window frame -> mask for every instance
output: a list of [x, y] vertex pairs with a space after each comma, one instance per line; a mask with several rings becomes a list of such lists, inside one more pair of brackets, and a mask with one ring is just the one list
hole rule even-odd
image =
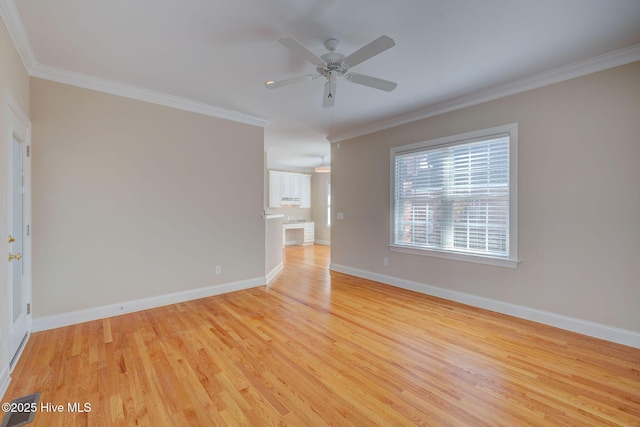
[[[389, 246], [391, 251], [476, 263], [515, 268], [518, 262], [518, 211], [517, 192], [518, 184], [517, 180], [518, 174], [517, 170], [518, 148], [518, 123], [511, 124], [439, 138], [390, 148], [390, 219], [389, 230], [390, 242]], [[483, 254], [464, 253], [456, 251], [451, 251], [444, 248], [423, 248], [409, 247], [395, 243], [395, 222], [396, 156], [413, 151], [429, 150], [449, 146], [453, 146], [491, 138], [505, 134], [509, 134], [509, 254], [503, 257]]]

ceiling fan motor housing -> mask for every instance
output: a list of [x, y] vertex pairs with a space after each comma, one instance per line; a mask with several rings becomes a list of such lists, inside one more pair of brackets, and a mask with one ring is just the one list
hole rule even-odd
[[330, 52], [321, 56], [320, 58], [325, 61], [326, 65], [325, 67], [317, 67], [316, 69], [319, 74], [327, 78], [328, 71], [335, 71], [339, 75], [343, 75], [347, 72], [348, 68], [343, 62], [346, 56], [339, 53], [334, 52]]

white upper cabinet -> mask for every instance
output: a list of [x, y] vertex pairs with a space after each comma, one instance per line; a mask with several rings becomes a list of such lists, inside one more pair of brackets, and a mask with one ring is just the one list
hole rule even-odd
[[310, 208], [310, 175], [284, 172], [269, 171], [269, 207], [294, 206], [298, 206], [302, 208]]
[[282, 180], [281, 173], [277, 172], [273, 172], [269, 171], [269, 207], [281, 207], [282, 195]]

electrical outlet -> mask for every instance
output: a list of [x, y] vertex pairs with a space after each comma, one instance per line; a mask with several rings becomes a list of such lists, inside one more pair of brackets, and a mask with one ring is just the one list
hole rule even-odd
[[383, 258], [383, 264], [386, 268], [389, 264], [389, 262], [388, 258]]
[[221, 273], [221, 265], [220, 267], [219, 265], [215, 267], [215, 273], [216, 275], [220, 275]]

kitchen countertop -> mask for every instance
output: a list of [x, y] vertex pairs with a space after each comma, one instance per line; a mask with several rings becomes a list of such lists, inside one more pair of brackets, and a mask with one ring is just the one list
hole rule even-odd
[[264, 217], [262, 218], [266, 219], [270, 219], [281, 218], [285, 216], [282, 214], [266, 214], [262, 216]]
[[312, 221], [297, 221], [295, 222], [287, 222], [283, 223], [284, 228], [287, 229], [300, 228], [304, 228], [305, 224], [314, 224], [314, 222]]

